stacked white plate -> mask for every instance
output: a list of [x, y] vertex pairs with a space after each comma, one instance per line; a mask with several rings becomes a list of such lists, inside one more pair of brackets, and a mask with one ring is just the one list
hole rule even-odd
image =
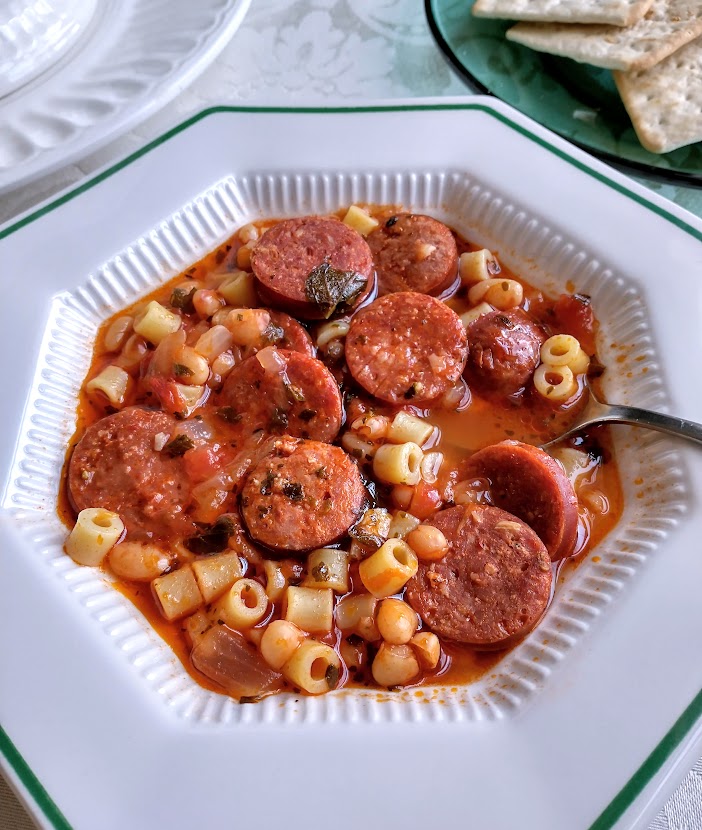
[[219, 54], [241, 22], [251, 0], [110, 0], [0, 0], [0, 194], [86, 155], [126, 131], [173, 99]]

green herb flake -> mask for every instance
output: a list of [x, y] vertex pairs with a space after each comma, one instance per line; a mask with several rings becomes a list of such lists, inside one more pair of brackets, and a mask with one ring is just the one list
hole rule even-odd
[[189, 377], [193, 375], [193, 371], [188, 367], [183, 364], [175, 363], [173, 365], [173, 372], [176, 377]]
[[331, 690], [337, 687], [339, 679], [339, 668], [334, 664], [329, 664], [326, 670], [325, 675], [325, 680], [329, 689]]
[[185, 547], [193, 553], [200, 555], [210, 555], [222, 552], [228, 547], [229, 538], [236, 530], [234, 522], [229, 516], [220, 516], [213, 525], [205, 525], [203, 531], [198, 535], [185, 540]]
[[328, 477], [328, 472], [326, 466], [320, 466], [315, 472], [316, 476], [321, 479], [325, 481]]
[[271, 422], [270, 423], [271, 429], [278, 427], [285, 429], [288, 425], [288, 417], [286, 411], [278, 407], [276, 407], [271, 418]]
[[289, 398], [293, 402], [305, 402], [305, 396], [303, 390], [299, 388], [299, 387], [289, 383], [285, 383], [286, 392]]
[[232, 406], [225, 406], [217, 408], [216, 415], [223, 420], [229, 423], [239, 423], [242, 419], [242, 414], [237, 412]]
[[304, 409], [298, 415], [299, 419], [306, 423], [310, 421], [318, 415], [317, 410], [311, 409]]
[[195, 287], [189, 291], [183, 288], [177, 288], [173, 290], [169, 302], [172, 307], [180, 310], [187, 314], [192, 314], [195, 310], [193, 300], [196, 289]]
[[170, 457], [179, 457], [185, 454], [188, 450], [193, 449], [195, 445], [192, 439], [188, 436], [182, 433], [181, 433], [165, 445], [161, 452]]
[[331, 578], [331, 574], [328, 566], [325, 562], [321, 562], [311, 569], [311, 576], [318, 582], [328, 582]]
[[325, 319], [331, 317], [334, 312], [343, 308], [352, 306], [367, 284], [367, 278], [355, 271], [340, 271], [332, 267], [327, 261], [312, 269], [305, 282], [305, 293], [307, 300], [318, 308]]
[[290, 482], [285, 482], [282, 488], [283, 494], [293, 502], [301, 502], [304, 498], [304, 493], [302, 485], [300, 483]]
[[275, 475], [272, 470], [268, 469], [266, 473], [266, 476], [260, 487], [260, 494], [266, 496], [271, 495], [272, 491], [272, 487], [275, 480]]
[[391, 216], [386, 222], [384, 227], [389, 228], [396, 224], [398, 220], [398, 216]]

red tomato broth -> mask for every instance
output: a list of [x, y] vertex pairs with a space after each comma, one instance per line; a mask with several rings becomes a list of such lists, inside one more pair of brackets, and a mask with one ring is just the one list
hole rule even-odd
[[[530, 388], [520, 395], [501, 400], [472, 390], [457, 411], [403, 407], [425, 418], [439, 429], [441, 435], [434, 448], [444, 453], [442, 480], [471, 452], [509, 437], [538, 445], [563, 432], [583, 405], [582, 379], [577, 394], [563, 405], [555, 406]], [[607, 427], [599, 427], [565, 443], [570, 446], [595, 446], [605, 462], [597, 464], [584, 488], [605, 495], [606, 505], [602, 512], [583, 511], [574, 556], [553, 566], [555, 591], [564, 572], [577, 566], [616, 525], [623, 511], [623, 493]], [[96, 339], [91, 366], [86, 382], [114, 360], [115, 354], [105, 350], [105, 335], [114, 318], [135, 314], [153, 299], [167, 305], [174, 288], [183, 282], [206, 284], [211, 273], [237, 269], [236, 254], [241, 245], [235, 233], [234, 237], [146, 297], [120, 311], [102, 325]], [[474, 682], [495, 666], [509, 650], [484, 651], [442, 640], [442, 657], [436, 669], [424, 671], [404, 688], [435, 684], [451, 687]], [[169, 622], [162, 617], [149, 585], [118, 579], [113, 585], [137, 607], [173, 651], [191, 676], [203, 687], [221, 692], [221, 688], [193, 667], [182, 620]], [[521, 279], [525, 298], [521, 307], [554, 332], [573, 333], [593, 355], [597, 324], [591, 314], [574, 312], [567, 305], [550, 299]], [[116, 410], [88, 395], [84, 386], [79, 396], [77, 428], [66, 457], [68, 462], [73, 446], [91, 424]], [[240, 443], [236, 430], [214, 414], [207, 402], [196, 411], [213, 430], [221, 446], [218, 456], [227, 460]], [[338, 687], [378, 688], [370, 676], [370, 659], [360, 673], [343, 671]], [[67, 527], [72, 527], [76, 514], [70, 502], [65, 471], [57, 511]], [[458, 314], [472, 307], [458, 281], [443, 295]], [[153, 392], [136, 382], [123, 406], [157, 404]], [[245, 574], [267, 584], [260, 559], [271, 554], [251, 544], [255, 554]], [[342, 387], [352, 395], [360, 394], [344, 367], [330, 365]], [[188, 344], [203, 321], [183, 316]], [[315, 637], [338, 648], [344, 635], [336, 628], [329, 634]], [[398, 410], [370, 399], [361, 390], [360, 399], [371, 404], [374, 411], [391, 413]], [[454, 233], [459, 253], [480, 249]], [[394, 208], [371, 208], [371, 214], [382, 219], [393, 214]], [[351, 592], [361, 583], [354, 563], [350, 569]], [[264, 623], [279, 615], [279, 603], [270, 608]], [[276, 219], [255, 223], [261, 231], [275, 224]], [[381, 485], [379, 503], [392, 508]], [[503, 264], [500, 276], [518, 280]], [[371, 655], [378, 645], [366, 644]], [[236, 505], [228, 501], [228, 510], [237, 510]], [[314, 339], [315, 323], [309, 326]], [[344, 427], [334, 443], [339, 444]], [[367, 303], [375, 298], [372, 291]]]

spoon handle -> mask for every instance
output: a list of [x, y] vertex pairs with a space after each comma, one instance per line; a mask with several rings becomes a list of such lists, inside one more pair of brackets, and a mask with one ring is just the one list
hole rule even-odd
[[641, 408], [617, 405], [608, 405], [605, 412], [598, 420], [614, 423], [621, 423], [639, 426], [678, 436], [702, 445], [702, 424], [692, 421]]

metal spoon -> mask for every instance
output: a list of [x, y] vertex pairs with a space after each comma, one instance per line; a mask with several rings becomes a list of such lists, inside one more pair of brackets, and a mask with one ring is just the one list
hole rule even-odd
[[606, 423], [614, 423], [627, 424], [650, 429], [678, 436], [702, 445], [702, 424], [692, 421], [641, 408], [621, 405], [611, 405], [598, 400], [589, 386], [589, 401], [576, 421], [566, 432], [540, 446], [546, 448], [589, 426]]

